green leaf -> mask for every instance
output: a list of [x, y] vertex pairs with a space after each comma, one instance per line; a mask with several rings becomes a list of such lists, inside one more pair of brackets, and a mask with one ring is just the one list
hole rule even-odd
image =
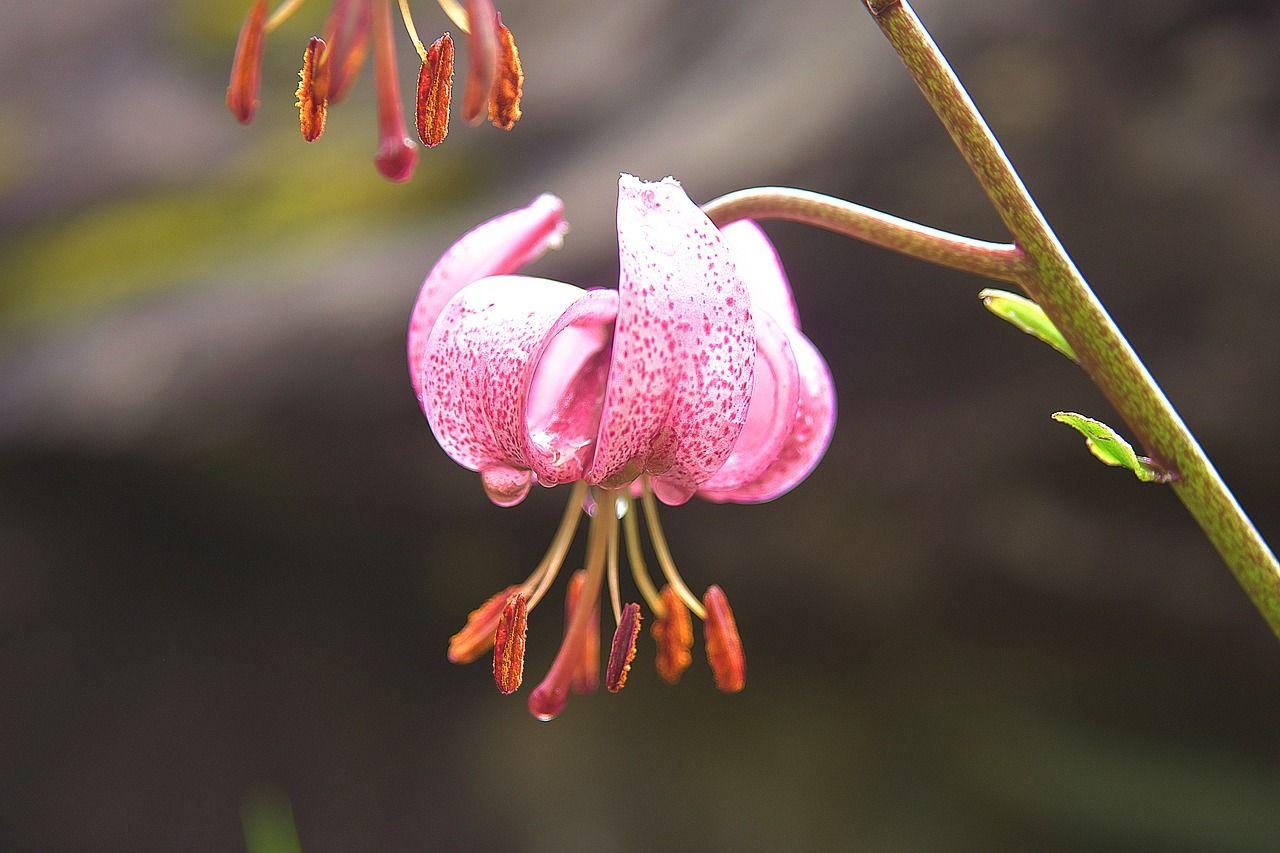
[[1146, 458], [1138, 455], [1130, 444], [1108, 425], [1094, 419], [1073, 412], [1057, 412], [1052, 415], [1054, 420], [1072, 427], [1085, 437], [1086, 445], [1096, 458], [1110, 466], [1127, 468], [1142, 482], [1168, 483], [1174, 479], [1173, 475]]
[[1074, 361], [1076, 356], [1071, 346], [1037, 303], [1018, 294], [996, 289], [983, 289], [979, 295], [987, 309], [997, 316], [1007, 321], [1022, 331], [1037, 338], [1053, 347], [1061, 353]]

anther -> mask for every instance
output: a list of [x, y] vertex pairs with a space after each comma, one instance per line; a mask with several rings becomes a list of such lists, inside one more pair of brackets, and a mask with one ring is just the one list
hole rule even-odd
[[445, 33], [428, 48], [426, 57], [422, 63], [418, 80], [416, 118], [419, 137], [425, 146], [434, 147], [444, 141], [448, 134], [452, 84], [454, 69], [454, 45], [450, 33]]
[[340, 102], [358, 77], [360, 69], [367, 55], [372, 13], [370, 0], [355, 0], [358, 4], [354, 21], [349, 20], [353, 0], [336, 0], [326, 21], [324, 35], [330, 51], [330, 56], [326, 63], [330, 66], [330, 76], [328, 98], [330, 103]]
[[707, 656], [717, 688], [723, 692], [732, 693], [741, 691], [745, 685], [745, 660], [739, 635], [733, 613], [721, 588], [713, 584], [704, 594], [703, 602], [706, 612], [704, 627]]
[[497, 71], [491, 90], [488, 113], [490, 122], [496, 127], [510, 131], [522, 115], [520, 105], [524, 76], [517, 47], [512, 34], [497, 15], [498, 46]]
[[638, 603], [628, 603], [623, 609], [613, 639], [606, 671], [606, 687], [610, 692], [617, 693], [624, 687], [636, 652], [636, 642], [641, 629], [642, 619]]
[[668, 683], [673, 685], [678, 683], [683, 673], [692, 663], [691, 651], [693, 640], [692, 620], [689, 611], [673, 588], [668, 584], [661, 590], [661, 601], [663, 605], [663, 615], [655, 619], [651, 632], [657, 646], [656, 668], [661, 678]]
[[493, 668], [494, 678], [500, 693], [509, 694], [519, 689], [522, 681], [527, 625], [527, 599], [521, 591], [509, 596], [505, 603], [495, 632]]
[[[581, 648], [577, 651], [577, 660], [573, 662], [570, 677], [570, 688], [575, 694], [586, 695], [596, 692], [599, 675], [600, 631], [599, 626], [599, 601], [588, 602], [593, 610]], [[578, 569], [570, 579], [566, 595], [565, 633], [567, 637], [571, 627], [574, 613], [581, 602], [582, 591], [587, 579], [587, 571]]]
[[522, 590], [522, 585], [513, 585], [494, 595], [469, 614], [464, 627], [450, 638], [448, 650], [448, 661], [457, 664], [470, 663], [478, 658], [493, 645], [496, 628], [506, 603], [512, 595]]
[[226, 103], [229, 109], [241, 123], [248, 124], [253, 118], [259, 103], [258, 99], [263, 45], [267, 15], [267, 0], [255, 0], [249, 11], [240, 31], [234, 56], [226, 99]]
[[299, 85], [296, 92], [297, 106], [299, 110], [301, 132], [306, 142], [313, 142], [323, 133], [327, 112], [330, 64], [327, 59], [327, 44], [321, 37], [311, 37], [305, 50]]

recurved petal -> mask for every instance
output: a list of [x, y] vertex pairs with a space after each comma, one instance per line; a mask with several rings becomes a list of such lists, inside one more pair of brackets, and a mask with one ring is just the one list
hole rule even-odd
[[[530, 470], [546, 485], [580, 479], [592, 448], [598, 421], [603, 359], [607, 359], [608, 332], [616, 314], [617, 298], [612, 291], [584, 291], [569, 284], [520, 276], [483, 278], [460, 291], [441, 312], [423, 351], [421, 384], [423, 407], [436, 438], [448, 455], [460, 464], [481, 473], [490, 496], [503, 505], [518, 503], [528, 491]], [[539, 400], [558, 400], [559, 404], [542, 403], [536, 411], [529, 406], [531, 387], [537, 386]], [[545, 352], [557, 356], [540, 370]]]
[[774, 246], [762, 229], [752, 220], [739, 220], [722, 228], [721, 233], [734, 261], [736, 267], [751, 296], [753, 313], [765, 312], [780, 322], [799, 328], [800, 322], [793, 295], [787, 276]]
[[758, 503], [774, 499], [789, 491], [805, 479], [824, 454], [832, 436], [836, 417], [836, 403], [833, 380], [826, 362], [809, 339], [797, 330], [788, 329], [788, 337], [800, 380], [800, 392], [794, 420], [778, 455], [755, 479], [729, 490], [699, 492], [702, 497], [717, 502]]
[[407, 337], [408, 366], [412, 387], [422, 404], [421, 372], [422, 354], [436, 319], [446, 304], [463, 287], [483, 277], [510, 274], [537, 258], [548, 248], [556, 244], [564, 232], [563, 203], [554, 195], [544, 194], [525, 207], [507, 213], [481, 224], [463, 236], [447, 250], [426, 277], [417, 297], [411, 317]]
[[753, 482], [763, 474], [779, 456], [790, 437], [794, 427], [801, 389], [796, 360], [788, 339], [792, 329], [786, 329], [756, 305], [753, 292], [753, 309], [756, 331], [756, 357], [753, 389], [744, 427], [725, 463], [699, 490], [700, 494], [731, 491]]
[[756, 348], [749, 297], [719, 232], [673, 179], [648, 184], [625, 174], [620, 181], [618, 223], [621, 270], [618, 316], [596, 450], [587, 481], [618, 488], [646, 471], [653, 476], [654, 492], [667, 504], [680, 504], [724, 464], [746, 421]]

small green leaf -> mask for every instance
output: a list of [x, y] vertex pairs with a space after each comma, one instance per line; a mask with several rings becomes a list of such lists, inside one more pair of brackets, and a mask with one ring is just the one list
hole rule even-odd
[[1169, 483], [1175, 479], [1171, 472], [1165, 470], [1146, 457], [1139, 456], [1130, 444], [1106, 424], [1079, 414], [1070, 412], [1057, 412], [1052, 415], [1054, 420], [1072, 427], [1084, 436], [1087, 446], [1094, 456], [1107, 465], [1126, 468], [1143, 482]]
[[1053, 347], [1061, 353], [1074, 361], [1077, 357], [1070, 345], [1038, 304], [1031, 300], [1017, 294], [997, 289], [983, 289], [979, 295], [987, 309], [997, 316], [1007, 321], [1022, 331], [1037, 338]]

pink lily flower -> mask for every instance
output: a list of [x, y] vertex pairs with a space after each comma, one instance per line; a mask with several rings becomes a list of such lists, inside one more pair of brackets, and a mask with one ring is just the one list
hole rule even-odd
[[[802, 332], [786, 275], [770, 242], [753, 222], [717, 229], [673, 179], [650, 183], [622, 176], [617, 214], [621, 272], [618, 290], [593, 289], [513, 274], [562, 239], [563, 204], [551, 194], [474, 228], [445, 253], [424, 281], [412, 314], [407, 341], [410, 381], [435, 436], [449, 457], [480, 474], [485, 493], [501, 507], [520, 503], [533, 485], [575, 484], [565, 516], [546, 556], [527, 579], [489, 599], [450, 642], [450, 660], [472, 661], [494, 644], [495, 677], [504, 693], [520, 687], [526, 618], [546, 593], [564, 560], [584, 507], [591, 518], [585, 571], [574, 578], [564, 641], [549, 674], [529, 698], [530, 710], [548, 720], [563, 708], [570, 688], [597, 683], [599, 639], [598, 602], [606, 574], [617, 624], [605, 682], [615, 692], [626, 681], [642, 618], [638, 605], [621, 606], [618, 575], [619, 539], [624, 539], [634, 582], [654, 615], [660, 675], [674, 683], [691, 661], [690, 611], [703, 620], [709, 661], [718, 687], [734, 693], [745, 684], [745, 661], [732, 612], [722, 591], [713, 585], [699, 601], [680, 577], [657, 521], [657, 502], [680, 505], [696, 494], [715, 502], [757, 503], [778, 497], [801, 483], [825, 452], [836, 420], [833, 384], [826, 363]], [[667, 586], [658, 592], [644, 564], [634, 499], [638, 496]]]

